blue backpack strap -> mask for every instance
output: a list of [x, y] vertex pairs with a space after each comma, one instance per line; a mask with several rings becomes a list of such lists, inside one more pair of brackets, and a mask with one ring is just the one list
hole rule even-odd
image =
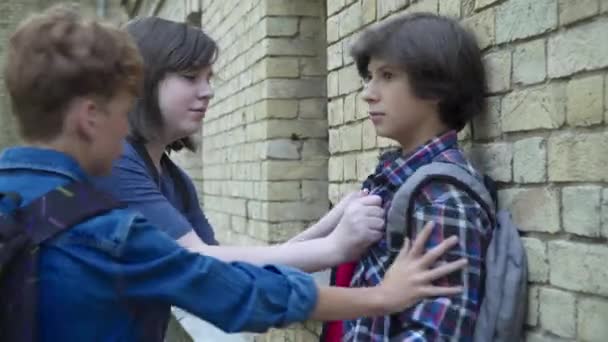
[[107, 194], [94, 188], [92, 185], [79, 182], [73, 182], [63, 186], [59, 186], [26, 206], [17, 210], [13, 216], [16, 222], [20, 223], [30, 237], [35, 246], [84, 220], [110, 210], [124, 206]]
[[416, 194], [419, 194], [423, 187], [434, 181], [442, 181], [455, 186], [464, 191], [482, 206], [482, 207], [488, 214], [494, 227], [495, 225], [495, 205], [492, 196], [483, 183], [461, 167], [457, 165], [443, 162], [434, 162], [421, 167], [414, 172], [398, 190], [393, 197], [390, 207], [387, 214], [387, 243], [389, 251], [397, 253], [403, 245], [405, 239], [410, 231], [410, 219], [413, 214]]
[[0, 215], [0, 341], [38, 341], [37, 315], [38, 289], [38, 268], [39, 244], [47, 240], [87, 219], [119, 207], [124, 206], [109, 196], [95, 189], [89, 184], [74, 182], [57, 188], [36, 199], [24, 207], [18, 208], [11, 214]]

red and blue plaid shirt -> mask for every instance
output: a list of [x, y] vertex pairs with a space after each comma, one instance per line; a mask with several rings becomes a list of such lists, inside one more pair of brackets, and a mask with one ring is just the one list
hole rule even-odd
[[[440, 261], [454, 261], [462, 257], [468, 258], [468, 265], [463, 271], [453, 273], [434, 283], [439, 286], [463, 286], [464, 290], [461, 295], [425, 299], [409, 309], [396, 315], [379, 317], [368, 317], [346, 322], [344, 341], [363, 342], [405, 341], [410, 342], [433, 341], [472, 341], [476, 319], [480, 305], [480, 291], [483, 286], [483, 260], [492, 232], [491, 223], [487, 214], [474, 199], [454, 186], [437, 180], [425, 186], [415, 200], [415, 205], [411, 225], [414, 229], [407, 234], [414, 240], [416, 235], [428, 221], [433, 221], [435, 225], [431, 236], [426, 246], [427, 250], [453, 235], [458, 236], [459, 244], [448, 252]], [[417, 168], [435, 161], [452, 163], [460, 166], [475, 176], [481, 177], [464, 157], [462, 151], [458, 149], [456, 132], [450, 131], [420, 147], [406, 158], [399, 151], [386, 153], [382, 158], [374, 174], [368, 177], [363, 186], [383, 198], [385, 210], [389, 208], [393, 194]], [[379, 284], [394, 257], [387, 248], [384, 238], [371, 248], [358, 264], [351, 285], [353, 287], [365, 287]]]

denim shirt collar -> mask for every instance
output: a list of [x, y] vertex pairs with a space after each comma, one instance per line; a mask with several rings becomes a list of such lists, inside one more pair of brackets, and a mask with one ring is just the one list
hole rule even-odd
[[82, 181], [89, 182], [90, 178], [75, 159], [67, 154], [55, 150], [36, 147], [12, 147], [4, 150], [0, 156], [0, 170], [6, 170], [25, 169], [53, 173], [65, 176], [75, 181]]

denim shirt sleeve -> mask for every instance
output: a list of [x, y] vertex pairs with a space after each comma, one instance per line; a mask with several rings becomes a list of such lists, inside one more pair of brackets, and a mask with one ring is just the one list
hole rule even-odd
[[95, 185], [101, 189], [110, 193], [117, 199], [127, 204], [131, 210], [132, 209], [140, 213], [155, 225], [175, 239], [179, 239], [187, 233], [192, 231], [192, 225], [182, 213], [177, 210], [160, 191], [152, 178], [149, 174], [143, 161], [133, 151], [126, 149], [119, 160], [114, 163], [111, 176], [95, 179]]
[[116, 268], [122, 294], [129, 299], [140, 300], [162, 301], [180, 307], [228, 332], [245, 331], [262, 332], [271, 327], [278, 327], [308, 319], [317, 302], [317, 288], [312, 276], [290, 268], [270, 265], [263, 268], [244, 263], [225, 263], [213, 258], [190, 252], [180, 246], [165, 234], [142, 219], [135, 219], [128, 235], [118, 254], [119, 263]]

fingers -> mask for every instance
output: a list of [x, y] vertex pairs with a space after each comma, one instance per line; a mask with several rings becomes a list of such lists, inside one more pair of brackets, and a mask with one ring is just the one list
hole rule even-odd
[[421, 294], [425, 297], [430, 297], [447, 296], [460, 294], [463, 290], [462, 286], [448, 287], [432, 286], [428, 286], [421, 289]]
[[430, 282], [436, 280], [445, 276], [453, 272], [463, 269], [467, 264], [467, 259], [463, 258], [462, 259], [452, 262], [441, 265], [427, 271], [423, 276], [424, 282]]
[[434, 264], [437, 260], [443, 256], [448, 250], [458, 243], [458, 238], [455, 236], [451, 236], [451, 237], [443, 241], [438, 245], [429, 250], [421, 259], [421, 263], [423, 267], [427, 268]]
[[371, 230], [384, 232], [384, 230], [385, 222], [383, 218], [373, 217], [367, 217], [360, 220], [363, 226]]
[[382, 205], [382, 199], [380, 196], [376, 195], [365, 195], [367, 196], [360, 197], [357, 201], [362, 204], [368, 206], [378, 206], [378, 207]]
[[422, 255], [425, 249], [425, 246], [432, 232], [434, 226], [434, 222], [428, 222], [423, 228], [418, 235], [415, 240], [412, 246], [410, 254], [416, 256]]

